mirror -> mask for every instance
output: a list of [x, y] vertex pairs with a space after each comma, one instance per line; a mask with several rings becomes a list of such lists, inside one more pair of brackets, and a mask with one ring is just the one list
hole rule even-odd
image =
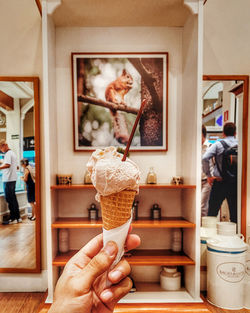
[[[218, 217], [221, 221], [232, 221], [236, 220], [237, 224], [238, 232], [245, 236], [246, 232], [246, 177], [247, 155], [247, 134], [248, 104], [248, 76], [223, 76], [203, 76], [203, 96], [202, 123], [206, 128], [207, 133], [206, 140], [208, 146], [223, 138], [223, 126], [227, 123], [231, 122], [235, 124], [236, 128], [236, 132], [235, 137], [238, 142], [238, 148], [236, 160], [236, 165], [237, 171], [235, 184], [236, 188], [234, 204], [228, 204], [227, 199], [223, 200], [219, 210]], [[208, 197], [201, 197], [206, 204], [202, 203], [202, 216], [206, 216], [204, 207], [207, 205], [208, 215], [211, 215], [211, 210], [215, 206], [213, 199], [216, 199], [215, 193], [210, 192]], [[213, 157], [210, 161], [210, 167], [212, 168], [217, 166], [215, 159]], [[230, 208], [231, 212], [237, 212], [237, 218], [230, 217]], [[204, 191], [203, 180], [202, 181], [202, 192]], [[229, 198], [228, 200], [232, 202]]]
[[39, 122], [39, 79], [36, 77], [0, 77], [0, 190], [0, 272], [29, 272], [37, 273], [41, 271], [40, 266], [40, 159]]

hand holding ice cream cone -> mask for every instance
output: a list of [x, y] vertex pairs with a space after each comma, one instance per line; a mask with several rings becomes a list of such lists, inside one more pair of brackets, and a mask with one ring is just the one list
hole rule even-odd
[[114, 263], [115, 264], [119, 261], [122, 256], [124, 251], [123, 249], [131, 221], [131, 215], [132, 207], [135, 195], [139, 192], [139, 186], [140, 174], [138, 166], [134, 162], [127, 158], [126, 161], [122, 161], [123, 155], [117, 152], [115, 147], [109, 147], [102, 150], [96, 150], [92, 155], [87, 165], [88, 170], [91, 175], [91, 180], [97, 191], [96, 199], [101, 203], [103, 226], [103, 238], [104, 244], [111, 239], [117, 243], [119, 250], [117, 257]]

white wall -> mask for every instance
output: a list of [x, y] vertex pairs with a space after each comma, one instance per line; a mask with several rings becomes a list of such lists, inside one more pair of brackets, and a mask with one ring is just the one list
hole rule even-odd
[[[250, 2], [247, 0], [219, 0], [208, 0], [204, 7], [204, 74], [209, 75], [250, 75], [250, 40], [250, 20], [249, 16], [250, 8]], [[248, 180], [247, 191], [247, 214], [248, 236], [250, 236], [250, 184]], [[247, 177], [250, 177], [250, 137], [248, 133], [248, 152]], [[250, 122], [248, 122], [249, 126], [250, 128]]]
[[[12, 0], [10, 1], [1, 1], [0, 20], [0, 40], [1, 44], [0, 55], [0, 70], [1, 76], [38, 76], [40, 79], [40, 90], [42, 86], [42, 49], [41, 18], [38, 10], [35, 1], [25, 0]], [[0, 274], [0, 285], [4, 288], [8, 286], [8, 290], [17, 290], [24, 282], [29, 288], [32, 284], [36, 287], [32, 289], [37, 291], [46, 290], [46, 274], [44, 272], [38, 275], [30, 274], [25, 282], [23, 279], [24, 274]], [[42, 227], [42, 269], [46, 270], [46, 250], [45, 213], [45, 208], [43, 199], [44, 181], [44, 172], [42, 170], [41, 175], [41, 187], [42, 219], [41, 223]], [[44, 151], [43, 147], [44, 139], [41, 135], [41, 169], [44, 168]], [[42, 92], [40, 91], [40, 113], [42, 114], [43, 110], [42, 99]], [[43, 123], [41, 123], [41, 134], [43, 133]], [[1, 291], [6, 290], [1, 288]]]
[[181, 58], [182, 44], [182, 28], [177, 28], [171, 29], [162, 27], [156, 28], [145, 28], [122, 27], [120, 28], [56, 28], [56, 45], [57, 43], [56, 58], [57, 94], [57, 108], [58, 114], [57, 118], [58, 130], [58, 169], [60, 173], [73, 173], [73, 183], [82, 183], [85, 170], [85, 165], [91, 153], [73, 152], [73, 145], [72, 94], [71, 83], [71, 52], [134, 52], [142, 51], [149, 52], [169, 52], [169, 102], [168, 137], [169, 151], [160, 153], [147, 152], [143, 153], [131, 153], [131, 159], [138, 163], [142, 172], [142, 182], [144, 182], [150, 166], [154, 166], [158, 178], [158, 182], [169, 182], [171, 177], [178, 174], [176, 158], [176, 146], [181, 143], [176, 141], [177, 133], [178, 129], [176, 124], [176, 120], [181, 99], [181, 80], [182, 62]]

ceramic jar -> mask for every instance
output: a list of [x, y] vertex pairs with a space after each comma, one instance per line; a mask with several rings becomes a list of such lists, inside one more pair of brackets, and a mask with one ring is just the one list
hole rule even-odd
[[244, 236], [236, 234], [236, 224], [228, 222], [219, 222], [217, 225], [217, 235], [210, 239], [207, 240], [207, 295], [208, 301], [215, 305], [224, 309], [233, 309], [238, 310], [244, 308], [244, 280], [245, 272], [246, 254], [247, 246], [244, 242]]
[[206, 268], [207, 264], [207, 241], [209, 238], [213, 238], [217, 233], [216, 228], [216, 224], [218, 220], [217, 217], [207, 216], [201, 218], [202, 224], [200, 230], [200, 263], [201, 267], [200, 276], [200, 290], [202, 291], [206, 291], [207, 289], [207, 272]]
[[172, 237], [171, 246], [171, 250], [175, 252], [180, 252], [182, 249], [182, 232], [180, 228], [176, 228], [172, 229]]
[[66, 229], [62, 228], [64, 229], [59, 229], [59, 252], [64, 253], [68, 252], [69, 250], [69, 229]]
[[165, 290], [171, 291], [175, 291], [180, 289], [181, 287], [181, 273], [177, 271], [177, 267], [163, 267], [163, 269], [160, 274], [160, 280], [161, 288]]
[[248, 244], [248, 249], [246, 255], [246, 266], [245, 277], [244, 294], [244, 306], [246, 309], [250, 309], [250, 239], [249, 237]]

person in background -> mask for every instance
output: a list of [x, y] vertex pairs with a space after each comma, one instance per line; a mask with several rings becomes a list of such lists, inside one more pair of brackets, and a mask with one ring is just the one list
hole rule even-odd
[[21, 165], [24, 169], [24, 176], [20, 178], [26, 183], [27, 193], [27, 197], [28, 201], [32, 208], [32, 215], [29, 219], [34, 222], [36, 218], [35, 213], [35, 181], [34, 172], [33, 168], [29, 165], [29, 161], [26, 159], [22, 159], [20, 162]]
[[[80, 313], [112, 313], [117, 302], [131, 290], [132, 282], [128, 276], [131, 270], [130, 266], [124, 258], [110, 270], [110, 268], [118, 252], [118, 248], [115, 242], [109, 241], [103, 248], [103, 240], [102, 233], [94, 238], [88, 243], [76, 254], [70, 259], [66, 265], [62, 274], [59, 279], [55, 290], [54, 301], [48, 313]], [[126, 251], [134, 249], [140, 244], [140, 239], [137, 235], [129, 234], [125, 245]]]
[[[201, 193], [201, 216], [207, 216], [208, 214], [208, 207], [210, 194], [211, 190], [211, 186], [208, 182], [207, 177], [203, 170], [202, 171]], [[206, 126], [202, 125], [202, 155], [203, 157], [207, 150], [211, 145], [206, 138], [207, 134]], [[212, 160], [210, 160], [210, 174], [212, 171], [213, 167]]]
[[[203, 170], [207, 177], [207, 181], [212, 187], [209, 202], [208, 216], [217, 216], [222, 203], [226, 198], [228, 203], [230, 214], [230, 218], [231, 222], [237, 223], [237, 172], [235, 177], [226, 177], [223, 171], [223, 160], [225, 155], [224, 152], [229, 148], [238, 147], [238, 142], [235, 137], [236, 133], [236, 127], [234, 123], [229, 122], [224, 125], [223, 130], [223, 135], [224, 139], [216, 142], [210, 147], [208, 149], [202, 158]], [[215, 158], [215, 163], [213, 175], [210, 171], [209, 159]], [[237, 163], [236, 168], [237, 170]]]
[[23, 221], [20, 217], [19, 207], [18, 202], [16, 196], [15, 190], [17, 178], [17, 158], [15, 154], [9, 147], [5, 140], [0, 140], [0, 149], [3, 154], [4, 152], [4, 159], [0, 167], [3, 172], [2, 179], [5, 198], [9, 208], [10, 216], [9, 220], [3, 222], [4, 225], [13, 224], [18, 222], [19, 223]]

